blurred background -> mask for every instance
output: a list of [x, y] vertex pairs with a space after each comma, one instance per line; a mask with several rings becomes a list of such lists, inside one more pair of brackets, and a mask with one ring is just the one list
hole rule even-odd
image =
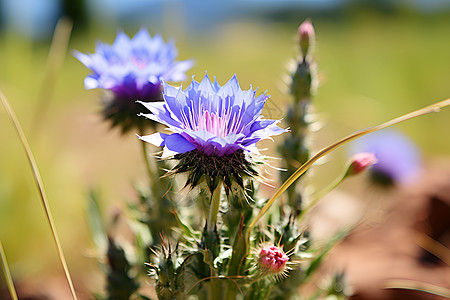
[[[300, 23], [309, 17], [315, 26], [317, 41], [314, 54], [318, 67], [320, 84], [314, 100], [317, 117], [322, 127], [314, 141], [314, 148], [320, 148], [354, 131], [375, 125], [450, 96], [450, 2], [445, 0], [362, 1], [352, 0], [234, 0], [230, 1], [170, 0], [0, 0], [0, 88], [13, 106], [24, 129], [40, 168], [66, 256], [77, 287], [82, 291], [97, 291], [103, 288], [101, 274], [87, 224], [86, 208], [89, 191], [94, 190], [100, 197], [106, 225], [111, 216], [135, 199], [133, 185], [146, 179], [137, 139], [134, 133], [123, 135], [101, 120], [100, 90], [84, 90], [83, 79], [90, 71], [72, 56], [71, 51], [95, 52], [95, 41], [112, 43], [118, 30], [123, 30], [132, 36], [143, 26], [153, 35], [159, 33], [167, 40], [173, 38], [176, 42], [180, 60], [195, 59], [195, 66], [186, 74], [200, 80], [206, 70], [223, 85], [235, 72], [242, 88], [258, 87], [272, 96], [265, 109], [265, 117], [282, 118], [285, 113], [287, 65], [298, 55], [296, 32]], [[16, 282], [54, 284], [54, 289], [67, 289], [56, 251], [46, 222], [26, 157], [19, 140], [4, 109], [0, 107], [0, 236]], [[448, 156], [450, 152], [450, 113], [447, 109], [440, 113], [422, 117], [397, 126], [418, 145], [425, 160]], [[339, 175], [347, 159], [348, 149], [337, 150], [314, 174], [313, 184], [320, 189]], [[63, 44], [50, 47], [58, 20], [62, 31], [71, 32], [67, 52]], [[274, 143], [268, 142], [265, 146], [274, 150]]]

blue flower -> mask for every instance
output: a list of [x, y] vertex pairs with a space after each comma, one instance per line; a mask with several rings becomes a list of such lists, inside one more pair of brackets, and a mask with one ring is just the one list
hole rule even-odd
[[84, 82], [87, 89], [101, 88], [113, 91], [117, 96], [127, 98], [136, 99], [140, 99], [144, 101], [152, 100], [154, 96], [159, 93], [160, 77], [167, 81], [181, 81], [185, 79], [185, 72], [192, 67], [193, 62], [189, 60], [185, 61], [176, 61], [177, 51], [172, 41], [165, 44], [160, 35], [156, 35], [152, 38], [146, 29], [140, 29], [131, 40], [124, 32], [119, 32], [113, 44], [111, 45], [99, 42], [96, 46], [96, 52], [93, 54], [86, 54], [76, 51], [73, 55], [87, 67], [94, 72], [86, 77]]
[[143, 111], [143, 107], [135, 103], [137, 99], [146, 102], [162, 101], [162, 93], [161, 78], [167, 81], [181, 81], [185, 79], [185, 73], [193, 64], [192, 60], [176, 61], [177, 51], [173, 42], [164, 43], [160, 35], [156, 35], [152, 38], [145, 29], [141, 29], [131, 40], [125, 33], [119, 32], [113, 44], [97, 43], [95, 54], [84, 54], [75, 50], [74, 56], [93, 72], [84, 79], [86, 89], [102, 88], [110, 93], [105, 93], [103, 114], [105, 118], [111, 120], [113, 125], [121, 125], [124, 132], [134, 126], [143, 129], [143, 124], [150, 125], [149, 122], [144, 122], [136, 115]]
[[416, 145], [404, 134], [397, 130], [389, 129], [374, 133], [362, 138], [355, 143], [353, 149], [353, 153], [362, 152], [370, 152], [374, 154], [378, 162], [372, 166], [369, 171], [373, 180], [378, 183], [388, 185], [394, 183], [407, 184], [411, 184], [419, 177], [422, 167], [420, 153]]
[[239, 150], [257, 153], [256, 142], [265, 139], [271, 139], [271, 136], [278, 135], [288, 130], [278, 127], [279, 120], [265, 120], [261, 114], [265, 103], [269, 97], [265, 93], [257, 96], [255, 91], [251, 88], [245, 91], [241, 89], [235, 75], [222, 87], [216, 81], [212, 83], [206, 74], [203, 80], [199, 83], [193, 79], [188, 88], [184, 90], [169, 85], [163, 82], [164, 90], [164, 102], [141, 103], [153, 114], [142, 114], [147, 118], [166, 125], [171, 134], [159, 133], [140, 137], [140, 139], [158, 146], [164, 146], [164, 151], [162, 157], [167, 157], [196, 150], [209, 156], [216, 156], [221, 157], [230, 155]]

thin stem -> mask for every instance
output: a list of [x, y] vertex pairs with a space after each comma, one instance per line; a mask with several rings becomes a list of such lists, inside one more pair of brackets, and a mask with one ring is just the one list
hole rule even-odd
[[76, 295], [74, 287], [66, 261], [53, 219], [49, 204], [47, 198], [42, 179], [35, 159], [25, 135], [22, 128], [12, 107], [2, 92], [0, 90], [0, 98], [9, 116], [20, 139], [23, 146], [30, 166], [32, 170], [33, 175], [40, 197], [44, 212], [52, 234], [53, 239], [57, 248], [58, 254], [69, 285], [70, 289], [73, 299], [77, 300], [78, 299]]
[[18, 298], [14, 285], [13, 281], [8, 264], [1, 241], [0, 242], [0, 255], [2, 263], [3, 268], [3, 272], [6, 280], [9, 292], [13, 300], [17, 300]]
[[[157, 189], [156, 185], [159, 179], [159, 174], [156, 162], [154, 159], [150, 159], [148, 153], [148, 143], [143, 141], [139, 141], [141, 144], [142, 153], [144, 158], [146, 169], [148, 174], [149, 184], [150, 189], [154, 197], [158, 197]], [[143, 134], [144, 130], [141, 126], [139, 129], [141, 135]]]
[[154, 165], [150, 160], [147, 151], [147, 143], [143, 141], [138, 141], [140, 142], [142, 147], [141, 147], [143, 154], [143, 155], [145, 162], [147, 172], [150, 180], [152, 181], [153, 176], [157, 173]]
[[222, 185], [220, 182], [214, 191], [211, 200], [209, 215], [207, 226], [208, 226], [208, 231], [213, 231], [216, 225], [218, 215], [220, 206], [220, 201], [221, 195]]
[[344, 179], [346, 177], [345, 174], [343, 176], [331, 185], [319, 193], [301, 212], [298, 216], [297, 219], [297, 221], [301, 221], [309, 210], [313, 207], [318, 203], [320, 199], [338, 186]]
[[450, 105], [450, 98], [445, 100], [441, 101], [401, 116], [386, 122], [379, 125], [362, 130], [348, 136], [324, 148], [312, 157], [292, 174], [281, 186], [269, 200], [249, 226], [247, 232], [249, 233], [269, 209], [271, 206], [281, 195], [290, 186], [312, 166], [317, 160], [333, 151], [343, 145], [358, 138], [370, 133], [383, 129], [408, 120], [431, 113], [439, 112], [440, 109]]
[[421, 291], [427, 293], [436, 295], [447, 298], [450, 298], [450, 289], [432, 284], [428, 283], [411, 280], [394, 279], [392, 280], [388, 280], [385, 284], [384, 288], [389, 289], [404, 289], [417, 291]]

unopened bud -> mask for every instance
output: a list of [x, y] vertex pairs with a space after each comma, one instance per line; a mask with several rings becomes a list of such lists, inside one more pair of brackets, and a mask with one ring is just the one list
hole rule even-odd
[[315, 33], [314, 28], [310, 20], [306, 20], [299, 26], [298, 33], [300, 40], [300, 48], [303, 54], [303, 57], [307, 55], [309, 50], [313, 47], [315, 39]]
[[360, 173], [370, 167], [377, 162], [377, 160], [374, 153], [366, 152], [362, 152], [354, 155], [352, 158], [350, 165], [347, 170], [346, 175], [346, 176], [355, 175]]
[[273, 246], [266, 246], [261, 249], [259, 254], [258, 263], [259, 268], [265, 273], [276, 275], [282, 273], [286, 271], [286, 265], [290, 258], [285, 254], [283, 250], [278, 247], [271, 245]]

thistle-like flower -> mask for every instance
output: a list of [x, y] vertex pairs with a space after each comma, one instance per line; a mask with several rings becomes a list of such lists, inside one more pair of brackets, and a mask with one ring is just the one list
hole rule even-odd
[[124, 132], [133, 127], [143, 124], [142, 119], [137, 117], [138, 113], [142, 112], [142, 106], [135, 104], [136, 100], [147, 102], [162, 101], [162, 90], [160, 78], [169, 81], [180, 81], [185, 79], [185, 72], [192, 67], [193, 62], [189, 60], [185, 61], [176, 61], [177, 51], [173, 42], [165, 43], [160, 35], [150, 36], [147, 30], [141, 28], [131, 40], [124, 32], [119, 32], [113, 44], [97, 43], [95, 54], [86, 54], [76, 51], [74, 56], [94, 73], [87, 76], [84, 81], [86, 89], [101, 88], [112, 92], [105, 98], [104, 117], [112, 121], [114, 125], [121, 125]]
[[235, 75], [224, 86], [220, 86], [216, 80], [213, 84], [206, 75], [200, 83], [193, 79], [188, 88], [184, 90], [169, 85], [163, 82], [164, 90], [164, 102], [141, 102], [153, 114], [143, 114], [146, 118], [166, 125], [171, 134], [160, 133], [139, 137], [143, 141], [164, 147], [162, 158], [173, 156], [180, 161], [173, 171], [174, 173], [189, 172], [187, 185], [195, 186], [205, 174], [209, 188], [212, 192], [220, 182], [224, 182], [227, 193], [234, 181], [243, 188], [243, 177], [258, 175], [253, 168], [252, 161], [247, 154], [258, 153], [255, 143], [259, 141], [288, 131], [277, 126], [278, 121], [264, 119], [261, 114], [265, 103], [269, 97], [266, 93], [256, 96], [256, 90], [251, 89], [244, 91], [240, 88]]
[[289, 256], [283, 251], [282, 247], [278, 247], [274, 245], [266, 245], [261, 248], [258, 255], [257, 267], [259, 271], [263, 274], [268, 275], [273, 275], [278, 278], [283, 277], [287, 277], [287, 274], [290, 269], [288, 266]]

